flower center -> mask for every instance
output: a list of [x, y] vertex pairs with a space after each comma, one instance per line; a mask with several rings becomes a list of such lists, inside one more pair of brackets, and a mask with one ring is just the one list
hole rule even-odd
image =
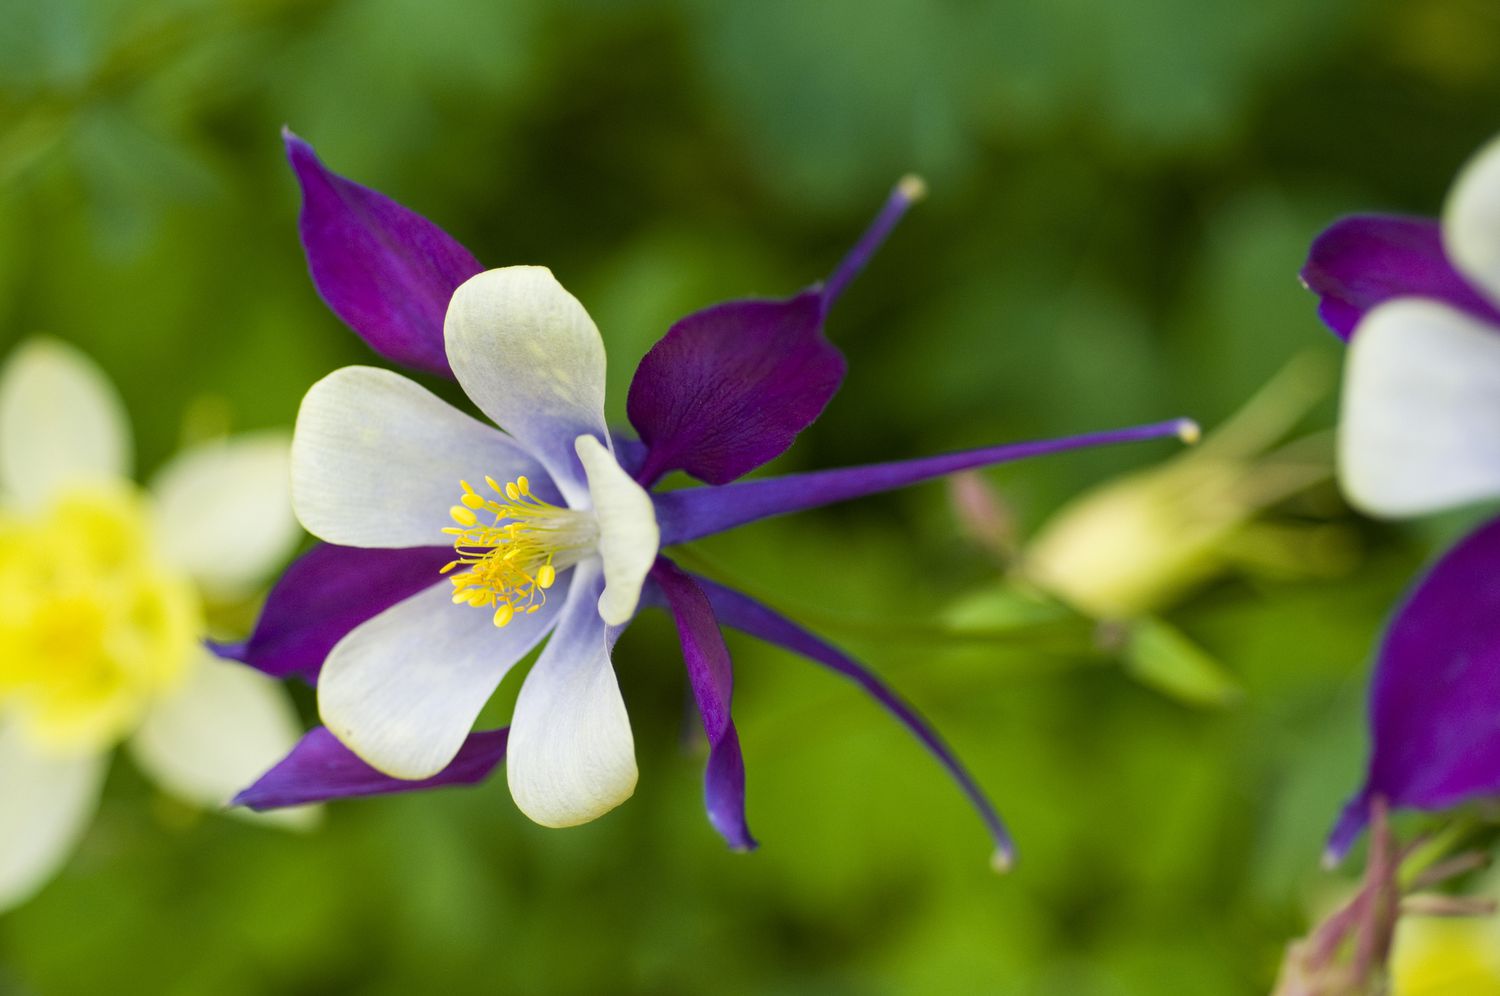
[[0, 520], [0, 712], [14, 711], [28, 740], [38, 747], [62, 750], [101, 749], [134, 729], [152, 699], [181, 681], [202, 630], [201, 604], [187, 579], [157, 563], [152, 553], [144, 506], [133, 492], [121, 487], [63, 494], [40, 518]]
[[[484, 479], [497, 498], [481, 496], [464, 480], [460, 502], [448, 511], [456, 525], [442, 530], [453, 537], [458, 557], [441, 568], [443, 574], [466, 568], [450, 578], [454, 586], [453, 603], [492, 609], [494, 625], [504, 628], [517, 615], [534, 613], [542, 607], [558, 572], [578, 562], [598, 545], [598, 524], [593, 514], [555, 506], [531, 494], [529, 479], [524, 476], [502, 486], [489, 476]], [[481, 522], [481, 516], [494, 519], [489, 523]]]

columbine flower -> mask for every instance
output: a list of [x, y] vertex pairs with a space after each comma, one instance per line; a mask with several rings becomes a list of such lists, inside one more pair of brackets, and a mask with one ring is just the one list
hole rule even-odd
[[[1321, 315], [1337, 333], [1350, 339], [1338, 449], [1340, 481], [1352, 502], [1372, 514], [1389, 517], [1410, 516], [1500, 496], [1500, 259], [1500, 144], [1491, 144], [1464, 169], [1449, 196], [1442, 221], [1372, 215], [1347, 218], [1331, 226], [1314, 243], [1302, 278], [1322, 298]], [[1340, 859], [1366, 824], [1370, 802], [1379, 795], [1397, 806], [1437, 811], [1500, 792], [1500, 522], [1495, 519], [1469, 535], [1430, 568], [1391, 620], [1380, 648], [1369, 701], [1373, 746], [1365, 785], [1346, 809], [1330, 841], [1329, 859]]]
[[[301, 407], [293, 443], [293, 503], [302, 524], [327, 543], [294, 566], [275, 589], [249, 642], [226, 652], [272, 673], [316, 677], [324, 730], [314, 730], [283, 763], [239, 797], [253, 808], [478, 780], [503, 758], [518, 808], [541, 825], [564, 826], [595, 819], [631, 795], [637, 778], [632, 732], [608, 654], [617, 634], [643, 603], [667, 607], [677, 623], [689, 678], [710, 745], [705, 791], [710, 822], [736, 848], [754, 847], [744, 812], [744, 764], [730, 712], [733, 680], [721, 622], [790, 649], [856, 680], [912, 731], [959, 782], [988, 825], [1003, 863], [1011, 853], [1003, 825], [976, 784], [926, 723], [870, 671], [761, 603], [676, 567], [659, 550], [761, 519], [900, 487], [961, 470], [1078, 447], [1183, 434], [1183, 420], [1068, 439], [989, 448], [912, 461], [735, 482], [784, 451], [821, 412], [841, 383], [845, 361], [821, 333], [827, 311], [922, 190], [915, 179], [900, 183], [870, 229], [828, 281], [787, 299], [726, 302], [678, 321], [641, 361], [627, 406], [640, 443], [611, 435], [603, 416], [604, 347], [590, 316], [545, 268], [511, 267], [486, 271], [437, 227], [376, 193], [327, 172], [306, 145], [288, 134], [288, 150], [305, 194], [301, 230], [315, 283], [332, 308], [378, 351], [403, 363], [454, 376], [469, 397], [503, 432], [465, 415], [398, 374], [361, 366], [337, 371], [313, 387]], [[551, 634], [521, 688], [509, 730], [470, 733], [477, 715], [509, 667]], [[707, 486], [653, 493], [663, 475], [680, 469]]]
[[19, 348], [0, 373], [0, 809], [0, 909], [26, 900], [67, 858], [92, 815], [113, 746], [125, 740], [138, 764], [173, 795], [214, 808], [296, 741], [297, 721], [289, 703], [275, 684], [218, 660], [202, 648], [205, 598], [241, 597], [288, 554], [298, 535], [286, 496], [287, 446], [283, 437], [251, 436], [190, 448], [166, 466], [146, 492], [130, 483], [130, 437], [121, 404], [101, 372], [77, 351], [58, 342], [39, 339]]

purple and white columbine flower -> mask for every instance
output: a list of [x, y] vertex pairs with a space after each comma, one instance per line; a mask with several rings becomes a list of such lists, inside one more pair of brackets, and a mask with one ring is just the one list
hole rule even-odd
[[[338, 370], [313, 387], [302, 404], [293, 442], [293, 503], [303, 524], [325, 543], [292, 567], [273, 592], [250, 640], [222, 651], [270, 673], [315, 678], [324, 723], [238, 800], [257, 809], [486, 778], [503, 756], [515, 803], [538, 824], [564, 827], [597, 818], [631, 795], [637, 778], [630, 724], [610, 661], [613, 639], [643, 603], [664, 606], [677, 623], [689, 679], [710, 744], [705, 790], [709, 821], [736, 849], [754, 847], [744, 810], [745, 767], [731, 715], [732, 672], [721, 623], [780, 645], [854, 679], [913, 732], [956, 779], [989, 827], [1001, 865], [1010, 861], [1011, 843], [994, 808], [938, 735], [878, 677], [828, 643], [749, 597], [678, 569], [660, 550], [757, 520], [913, 484], [962, 470], [1080, 447], [1193, 433], [1184, 420], [1057, 440], [993, 447], [904, 462], [736, 481], [781, 453], [821, 412], [841, 383], [846, 363], [821, 330], [828, 310], [922, 191], [914, 178], [899, 183], [872, 226], [828, 281], [783, 300], [741, 300], [714, 306], [678, 321], [642, 360], [629, 392], [628, 413], [640, 442], [614, 436], [604, 423], [604, 344], [584, 308], [542, 267], [487, 269], [437, 227], [381, 195], [326, 171], [308, 146], [288, 133], [288, 150], [304, 192], [301, 232], [315, 282], [331, 308], [385, 357], [434, 373], [451, 375], [499, 430], [460, 412], [401, 375], [365, 366]], [[479, 712], [509, 668], [551, 635], [523, 684], [509, 730], [470, 732]], [[708, 486], [652, 492], [661, 477], [680, 469]]]
[[[1442, 220], [1372, 215], [1342, 219], [1316, 238], [1301, 276], [1321, 298], [1320, 315], [1349, 343], [1338, 448], [1340, 480], [1352, 503], [1375, 516], [1410, 517], [1500, 496], [1500, 143], [1491, 143], [1464, 168], [1449, 195]], [[1382, 642], [1370, 692], [1369, 715], [1373, 744], [1365, 785], [1346, 808], [1329, 842], [1329, 860], [1340, 860], [1368, 822], [1371, 801], [1380, 796], [1394, 806], [1436, 811], [1500, 793], [1500, 518], [1479, 527], [1429, 568], [1391, 619]]]

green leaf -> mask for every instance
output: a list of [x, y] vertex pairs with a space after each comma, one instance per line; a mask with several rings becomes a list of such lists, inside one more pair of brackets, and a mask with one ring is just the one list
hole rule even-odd
[[1236, 703], [1244, 695], [1240, 683], [1220, 663], [1178, 630], [1160, 619], [1147, 617], [1131, 623], [1127, 632], [1122, 656], [1126, 671], [1139, 682], [1185, 704], [1200, 707], [1226, 707]]

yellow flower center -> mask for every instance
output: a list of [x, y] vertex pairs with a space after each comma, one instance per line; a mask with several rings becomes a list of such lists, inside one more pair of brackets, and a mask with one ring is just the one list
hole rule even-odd
[[102, 750], [129, 733], [139, 722], [152, 698], [181, 679], [202, 628], [202, 611], [192, 584], [153, 559], [144, 507], [134, 489], [121, 487], [64, 494], [36, 518], [0, 515], [0, 711], [17, 717], [27, 738], [40, 748], [63, 751]]
[[453, 603], [492, 609], [494, 626], [504, 627], [518, 615], [536, 613], [546, 602], [546, 590], [553, 585], [558, 571], [573, 565], [597, 546], [598, 528], [593, 514], [555, 506], [532, 495], [527, 476], [501, 486], [494, 478], [484, 478], [496, 498], [481, 496], [465, 481], [460, 482], [464, 494], [448, 512], [456, 525], [443, 529], [453, 540], [458, 557], [441, 568], [444, 575], [464, 567], [450, 578], [454, 586]]

